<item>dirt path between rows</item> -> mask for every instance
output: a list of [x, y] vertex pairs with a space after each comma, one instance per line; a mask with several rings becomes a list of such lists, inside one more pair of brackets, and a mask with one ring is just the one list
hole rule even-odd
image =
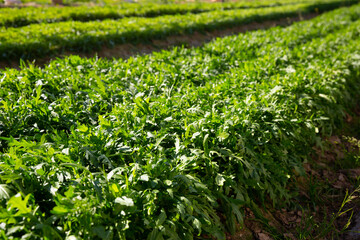
[[[70, 55], [78, 55], [82, 57], [93, 57], [97, 56], [103, 58], [121, 58], [126, 59], [133, 56], [140, 55], [150, 54], [155, 51], [165, 50], [175, 46], [196, 47], [200, 46], [214, 39], [221, 37], [242, 33], [249, 31], [261, 29], [265, 29], [277, 26], [288, 26], [295, 22], [314, 18], [320, 14], [314, 13], [311, 14], [301, 15], [294, 17], [283, 18], [275, 20], [260, 22], [255, 22], [235, 27], [215, 30], [210, 32], [202, 33], [196, 32], [190, 35], [182, 35], [170, 36], [163, 40], [154, 40], [149, 44], [125, 44], [117, 45], [111, 48], [106, 46], [102, 47], [100, 50], [89, 53], [71, 52], [69, 51], [62, 54], [49, 57], [41, 58], [27, 61], [32, 62], [41, 67], [47, 64], [52, 60], [58, 58], [63, 58]], [[19, 61], [0, 61], [0, 69], [9, 68], [14, 68], [19, 69], [20, 67]]]

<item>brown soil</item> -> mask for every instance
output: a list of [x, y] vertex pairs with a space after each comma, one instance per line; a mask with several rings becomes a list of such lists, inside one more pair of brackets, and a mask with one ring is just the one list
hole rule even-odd
[[[52, 60], [56, 58], [63, 58], [70, 55], [78, 55], [82, 57], [93, 57], [97, 56], [103, 58], [121, 58], [126, 59], [133, 56], [139, 55], [150, 54], [153, 52], [171, 48], [171, 47], [183, 45], [186, 47], [197, 47], [216, 38], [237, 34], [259, 29], [264, 29], [276, 26], [286, 26], [292, 24], [293, 22], [310, 19], [318, 15], [319, 14], [313, 14], [301, 15], [294, 17], [284, 18], [276, 20], [266, 21], [260, 23], [256, 22], [235, 27], [218, 30], [215, 30], [211, 32], [202, 33], [196, 32], [190, 35], [182, 35], [170, 36], [163, 40], [152, 40], [152, 44], [125, 44], [117, 45], [111, 48], [104, 46], [101, 50], [90, 53], [66, 52], [63, 54], [50, 57], [39, 58], [35, 60], [30, 61], [41, 67], [47, 64]], [[19, 61], [0, 61], [0, 68], [15, 68], [19, 69]]]

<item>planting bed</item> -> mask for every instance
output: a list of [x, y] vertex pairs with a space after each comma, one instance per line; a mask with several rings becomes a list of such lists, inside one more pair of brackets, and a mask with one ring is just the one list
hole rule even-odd
[[[53, 61], [42, 69], [22, 62], [21, 70], [9, 69], [0, 71], [0, 234], [3, 239], [159, 239], [227, 238], [225, 233], [236, 233], [236, 223], [242, 223], [250, 211], [258, 217], [262, 206], [281, 208], [290, 205], [296, 191], [295, 183], [309, 170], [303, 164], [308, 161], [314, 145], [319, 144], [324, 136], [331, 135], [344, 124], [344, 118], [355, 106], [360, 86], [360, 4], [338, 9], [307, 21], [299, 22], [285, 28], [277, 27], [217, 39], [201, 47], [188, 49], [181, 47], [144, 56], [121, 60], [88, 59], [75, 56]], [[236, 19], [239, 10], [233, 10], [154, 19], [145, 32], [150, 35], [168, 28], [169, 33], [198, 28], [207, 29], [247, 21], [292, 15], [300, 11], [311, 11], [321, 5], [302, 4], [241, 11], [242, 20]], [[68, 22], [2, 30], [2, 39], [20, 39], [14, 51], [6, 44], [0, 45], [8, 56], [37, 52], [33, 43], [40, 49], [47, 44], [51, 50], [52, 41], [67, 45], [66, 37], [72, 37], [87, 48], [83, 35], [70, 35], [63, 26]], [[58, 26], [59, 35], [22, 42], [20, 35], [41, 28], [43, 33], [55, 29], [47, 26]], [[98, 23], [72, 23], [83, 30], [91, 26], [110, 28], [118, 22], [108, 20]], [[199, 20], [185, 25], [187, 18]], [[140, 18], [135, 22], [148, 21]]]
[[328, 10], [336, 8], [346, 3], [350, 4], [357, 1], [349, 1], [329, 0], [324, 1], [263, 8], [235, 10], [217, 10], [203, 13], [182, 15], [166, 16], [161, 16], [154, 18], [142, 18], [138, 17], [113, 20], [82, 22], [74, 21], [53, 23], [33, 24], [28, 26], [17, 28], [4, 28], [0, 29], [0, 39], [1, 43], [0, 48], [0, 60], [19, 59], [33, 59], [37, 57], [46, 56], [53, 54], [58, 54], [64, 51], [70, 51], [87, 52], [98, 49], [102, 46], [112, 46], [123, 43], [145, 43], [155, 39], [162, 39], [170, 35], [183, 34], [190, 34], [196, 31], [202, 32], [237, 26], [256, 21], [274, 20], [280, 18], [297, 16], [303, 14]]
[[[308, 3], [314, 1], [306, 0], [299, 0], [295, 1], [283, 0], [268, 0], [266, 1], [248, 1], [217, 3], [200, 3], [178, 4], [163, 4], [145, 3], [141, 4], [127, 3], [123, 3], [115, 5], [103, 6], [86, 6], [64, 7], [26, 7], [18, 9], [19, 8], [0, 8], [0, 26], [11, 27], [19, 27], [35, 23], [42, 23], [67, 21], [72, 20], [81, 21], [85, 21], [109, 19], [120, 19], [126, 17], [154, 17], [164, 15], [175, 15], [191, 13], [198, 13], [218, 10], [222, 10], [271, 7], [285, 5], [291, 5], [301, 3]], [[346, 0], [345, 3], [351, 1]]]

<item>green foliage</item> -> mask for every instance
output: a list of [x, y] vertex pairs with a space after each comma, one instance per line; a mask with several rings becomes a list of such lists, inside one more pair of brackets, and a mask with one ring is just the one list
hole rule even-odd
[[[116, 44], [125, 43], [135, 43], [151, 41], [151, 40], [164, 38], [170, 35], [179, 34], [190, 34], [196, 31], [209, 31], [226, 27], [236, 26], [255, 21], [259, 22], [284, 17], [296, 16], [300, 13], [307, 13], [332, 9], [336, 8], [344, 4], [344, 1], [334, 0], [321, 1], [274, 7], [236, 10], [218, 10], [196, 14], [177, 15], [169, 16], [160, 16], [152, 19], [135, 17], [116, 20], [111, 20], [83, 22], [74, 21], [66, 22], [34, 24], [19, 28], [4, 28], [0, 29], [0, 39], [1, 43], [0, 48], [0, 60], [19, 59], [30, 59], [51, 54], [58, 54], [64, 51], [88, 52], [96, 50], [105, 45], [112, 47]], [[358, 2], [353, 0], [351, 3]]]
[[294, 177], [302, 172], [302, 162], [322, 134], [329, 134], [342, 123], [345, 111], [353, 105], [352, 97], [359, 93], [360, 17], [360, 4], [350, 8], [343, 8], [320, 16], [310, 21], [300, 22], [286, 28], [274, 28], [218, 39], [200, 48], [186, 49], [180, 48], [126, 60], [84, 59], [76, 56], [54, 61], [43, 69], [23, 64], [21, 70], [8, 69], [0, 73], [0, 207], [0, 235], [5, 238], [54, 239], [188, 239], [205, 234], [225, 240], [225, 231], [234, 232], [235, 221], [241, 222], [244, 218], [243, 207], [254, 208], [268, 200], [278, 207], [287, 202], [291, 195], [287, 187]]
[[[122, 2], [114, 6], [87, 6], [65, 7], [33, 7], [5, 9], [0, 9], [0, 26], [9, 27], [19, 27], [35, 23], [45, 23], [65, 21], [88, 21], [108, 19], [120, 19], [126, 17], [154, 17], [162, 15], [174, 15], [192, 13], [198, 13], [219, 10], [242, 9], [247, 8], [270, 7], [295, 4], [293, 1], [285, 0], [269, 0], [265, 1], [246, 2], [246, 1], [222, 3], [199, 3], [177, 4], [164, 5], [153, 3], [128, 3]], [[297, 0], [296, 3], [304, 3], [309, 2], [309, 0]]]

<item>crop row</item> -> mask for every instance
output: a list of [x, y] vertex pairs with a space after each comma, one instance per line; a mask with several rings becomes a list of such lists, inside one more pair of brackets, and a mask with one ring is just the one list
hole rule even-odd
[[[192, 239], [194, 234], [210, 234], [219, 239], [225, 239], [224, 231], [234, 232], [236, 221], [241, 222], [244, 216], [243, 206], [251, 207], [257, 214], [257, 205], [271, 199], [274, 205], [281, 206], [288, 201], [293, 193], [288, 186], [302, 170], [302, 163], [322, 134], [330, 134], [334, 128], [342, 123], [345, 112], [352, 104], [360, 89], [358, 81], [360, 74], [360, 4], [350, 8], [342, 8], [308, 21], [296, 23], [286, 28], [275, 28], [219, 39], [200, 48], [190, 49], [177, 48], [152, 55], [115, 61], [71, 57], [55, 61], [43, 69], [24, 65], [21, 71], [9, 69], [0, 73], [0, 127], [1, 135], [0, 176], [1, 184], [0, 235], [5, 238], [27, 237], [33, 239], [145, 239]], [[220, 221], [219, 214], [226, 216], [226, 221]]]
[[42, 24], [35, 24], [19, 28], [10, 28], [0, 30], [0, 60], [24, 58], [22, 59], [28, 59], [53, 54], [57, 54], [67, 51], [83, 52], [95, 50], [105, 45], [112, 46], [116, 44], [123, 43], [145, 42], [153, 39], [157, 39], [176, 34], [190, 34], [196, 31], [209, 31], [226, 27], [236, 26], [256, 21], [261, 21], [297, 15], [300, 13], [306, 13], [331, 9], [336, 8], [343, 4], [343, 1], [331, 0], [323, 3], [323, 1], [311, 3], [257, 9], [214, 11], [197, 14], [192, 14], [177, 16], [162, 16], [150, 19], [144, 18], [129, 18], [117, 20], [105, 20], [101, 22], [66, 22]]
[[71, 20], [80, 21], [87, 21], [109, 19], [118, 19], [126, 17], [153, 17], [163, 15], [171, 15], [206, 12], [216, 10], [224, 10], [244, 8], [269, 7], [274, 6], [286, 5], [305, 2], [309, 2], [309, 0], [275, 0], [269, 0], [265, 1], [247, 2], [243, 1], [239, 2], [217, 3], [175, 4], [168, 5], [154, 4], [128, 4], [124, 3], [114, 6], [105, 6], [101, 7], [97, 6], [66, 7], [61, 8], [53, 7], [32, 8], [8, 9], [0, 9], [0, 26], [11, 27], [18, 27], [28, 25], [34, 23], [67, 21]]

